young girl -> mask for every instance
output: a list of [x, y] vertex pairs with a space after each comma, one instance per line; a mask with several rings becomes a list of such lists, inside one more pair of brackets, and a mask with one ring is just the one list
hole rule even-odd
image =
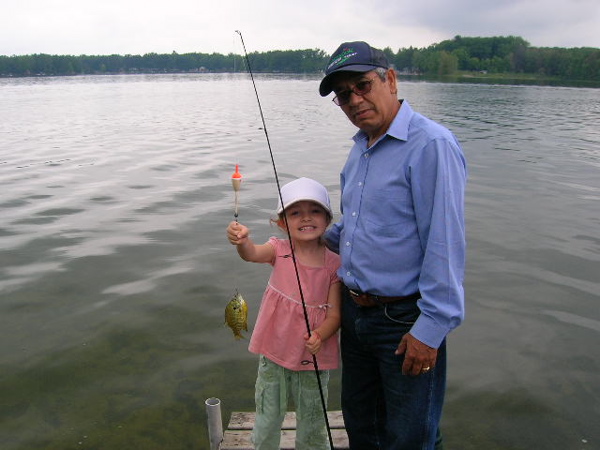
[[[337, 331], [340, 325], [341, 296], [339, 279], [336, 272], [340, 265], [339, 256], [325, 247], [322, 237], [332, 218], [329, 196], [325, 187], [310, 178], [299, 178], [282, 187], [277, 211], [278, 215], [277, 225], [287, 234], [286, 219], [292, 241], [271, 237], [265, 244], [255, 244], [249, 237], [249, 228], [232, 221], [226, 231], [231, 244], [236, 245], [240, 257], [247, 261], [272, 264], [273, 268], [260, 308], [249, 346], [250, 351], [259, 355], [259, 366], [255, 392], [256, 414], [253, 440], [256, 450], [280, 449], [280, 430], [287, 408], [287, 398], [291, 397], [296, 407], [297, 429], [295, 448], [310, 450], [329, 449], [324, 417], [312, 355], [316, 355], [324, 395], [326, 400], [329, 370], [338, 368], [338, 346]], [[291, 250], [292, 246], [294, 252], [311, 331], [309, 338]]]

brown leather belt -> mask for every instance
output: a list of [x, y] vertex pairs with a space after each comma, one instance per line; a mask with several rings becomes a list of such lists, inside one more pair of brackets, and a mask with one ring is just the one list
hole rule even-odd
[[420, 292], [416, 292], [407, 296], [383, 296], [375, 295], [363, 292], [359, 292], [349, 289], [347, 289], [354, 302], [360, 306], [367, 307], [371, 307], [384, 304], [407, 301], [415, 301], [422, 297], [421, 296]]

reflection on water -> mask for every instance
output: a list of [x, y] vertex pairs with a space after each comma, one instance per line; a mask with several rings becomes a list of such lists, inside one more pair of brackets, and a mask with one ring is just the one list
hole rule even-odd
[[544, 311], [544, 313], [553, 317], [563, 322], [580, 326], [588, 328], [595, 331], [600, 332], [600, 321], [598, 320], [588, 318], [562, 311]]
[[[254, 323], [269, 268], [242, 262], [224, 238], [224, 228], [233, 215], [232, 169], [239, 162], [244, 178], [240, 199], [240, 220], [252, 227], [257, 242], [277, 232], [268, 222], [277, 201], [274, 177], [252, 86], [246, 75], [201, 75], [83, 77], [0, 80], [0, 210], [0, 365], [0, 441], [4, 449], [139, 448], [208, 448], [203, 401], [211, 396], [221, 397], [225, 421], [232, 410], [252, 410], [256, 363], [245, 342], [234, 341], [223, 323], [223, 308], [237, 287], [250, 305], [249, 324]], [[599, 330], [600, 201], [600, 91], [591, 89], [400, 82], [400, 93], [414, 108], [452, 128], [463, 144], [470, 168], [466, 203], [468, 236], [467, 321], [449, 338], [449, 385], [443, 427], [449, 449], [563, 449], [596, 448], [600, 442], [596, 425], [600, 401], [598, 335]], [[281, 182], [309, 174], [329, 187], [334, 205], [339, 202], [338, 176], [354, 131], [337, 107], [317, 95], [318, 77], [258, 76], [257, 84]], [[339, 409], [339, 375], [331, 381], [330, 408]]]

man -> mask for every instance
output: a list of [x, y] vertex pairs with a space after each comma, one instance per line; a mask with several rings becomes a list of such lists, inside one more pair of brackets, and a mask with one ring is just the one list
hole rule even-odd
[[413, 110], [406, 100], [398, 100], [396, 73], [390, 66], [383, 52], [364, 42], [348, 42], [342, 44], [332, 55], [319, 89], [322, 97], [334, 92], [334, 101], [359, 130], [341, 173], [341, 207], [343, 218], [326, 233], [328, 244], [340, 254], [342, 263], [339, 274], [345, 286], [343, 296], [341, 344], [342, 348], [342, 408], [351, 449], [359, 450], [382, 449], [408, 450], [441, 448], [440, 420], [446, 383], [446, 335], [463, 321], [464, 313], [463, 283], [465, 259], [464, 194], [466, 179], [466, 164], [460, 145], [450, 131]]

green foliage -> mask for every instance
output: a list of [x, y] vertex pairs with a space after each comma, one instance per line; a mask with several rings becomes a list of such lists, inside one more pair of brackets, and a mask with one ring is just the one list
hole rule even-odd
[[[152, 73], [232, 72], [247, 70], [243, 57], [231, 53], [227, 55], [217, 54], [192, 53], [180, 54], [173, 52], [169, 54], [148, 53], [143, 55], [91, 55], [69, 56], [40, 54], [20, 56], [0, 56], [0, 76], [43, 76], [89, 74]], [[249, 55], [252, 71], [261, 72], [312, 73], [320, 71], [327, 61], [328, 57], [323, 50], [271, 51], [264, 53], [253, 53]]]
[[[400, 73], [410, 74], [444, 76], [467, 72], [484, 72], [492, 74], [530, 74], [568, 80], [582, 80], [600, 82], [600, 48], [534, 48], [523, 38], [514, 36], [500, 37], [464, 37], [456, 35], [453, 39], [443, 41], [425, 48], [402, 48], [395, 52], [389, 47], [383, 48], [384, 52]], [[76, 56], [39, 54], [19, 56], [0, 56], [0, 76], [33, 76], [56, 75], [133, 73], [178, 73], [247, 71], [247, 65], [243, 57], [231, 53], [227, 55], [196, 53], [180, 54], [173, 52], [169, 54], [148, 53], [143, 55]], [[260, 53], [252, 52], [248, 58], [253, 72], [305, 73], [320, 73], [328, 61], [329, 55], [318, 49], [299, 50], [277, 50]]]
[[496, 74], [519, 73], [534, 74], [572, 80], [586, 80], [600, 82], [600, 49], [592, 48], [539, 48], [533, 47], [521, 37], [510, 36], [506, 37], [466, 37], [456, 36], [451, 40], [447, 40], [423, 49], [407, 48], [400, 48], [392, 60], [400, 73], [430, 75], [451, 75], [459, 71], [476, 71]]

